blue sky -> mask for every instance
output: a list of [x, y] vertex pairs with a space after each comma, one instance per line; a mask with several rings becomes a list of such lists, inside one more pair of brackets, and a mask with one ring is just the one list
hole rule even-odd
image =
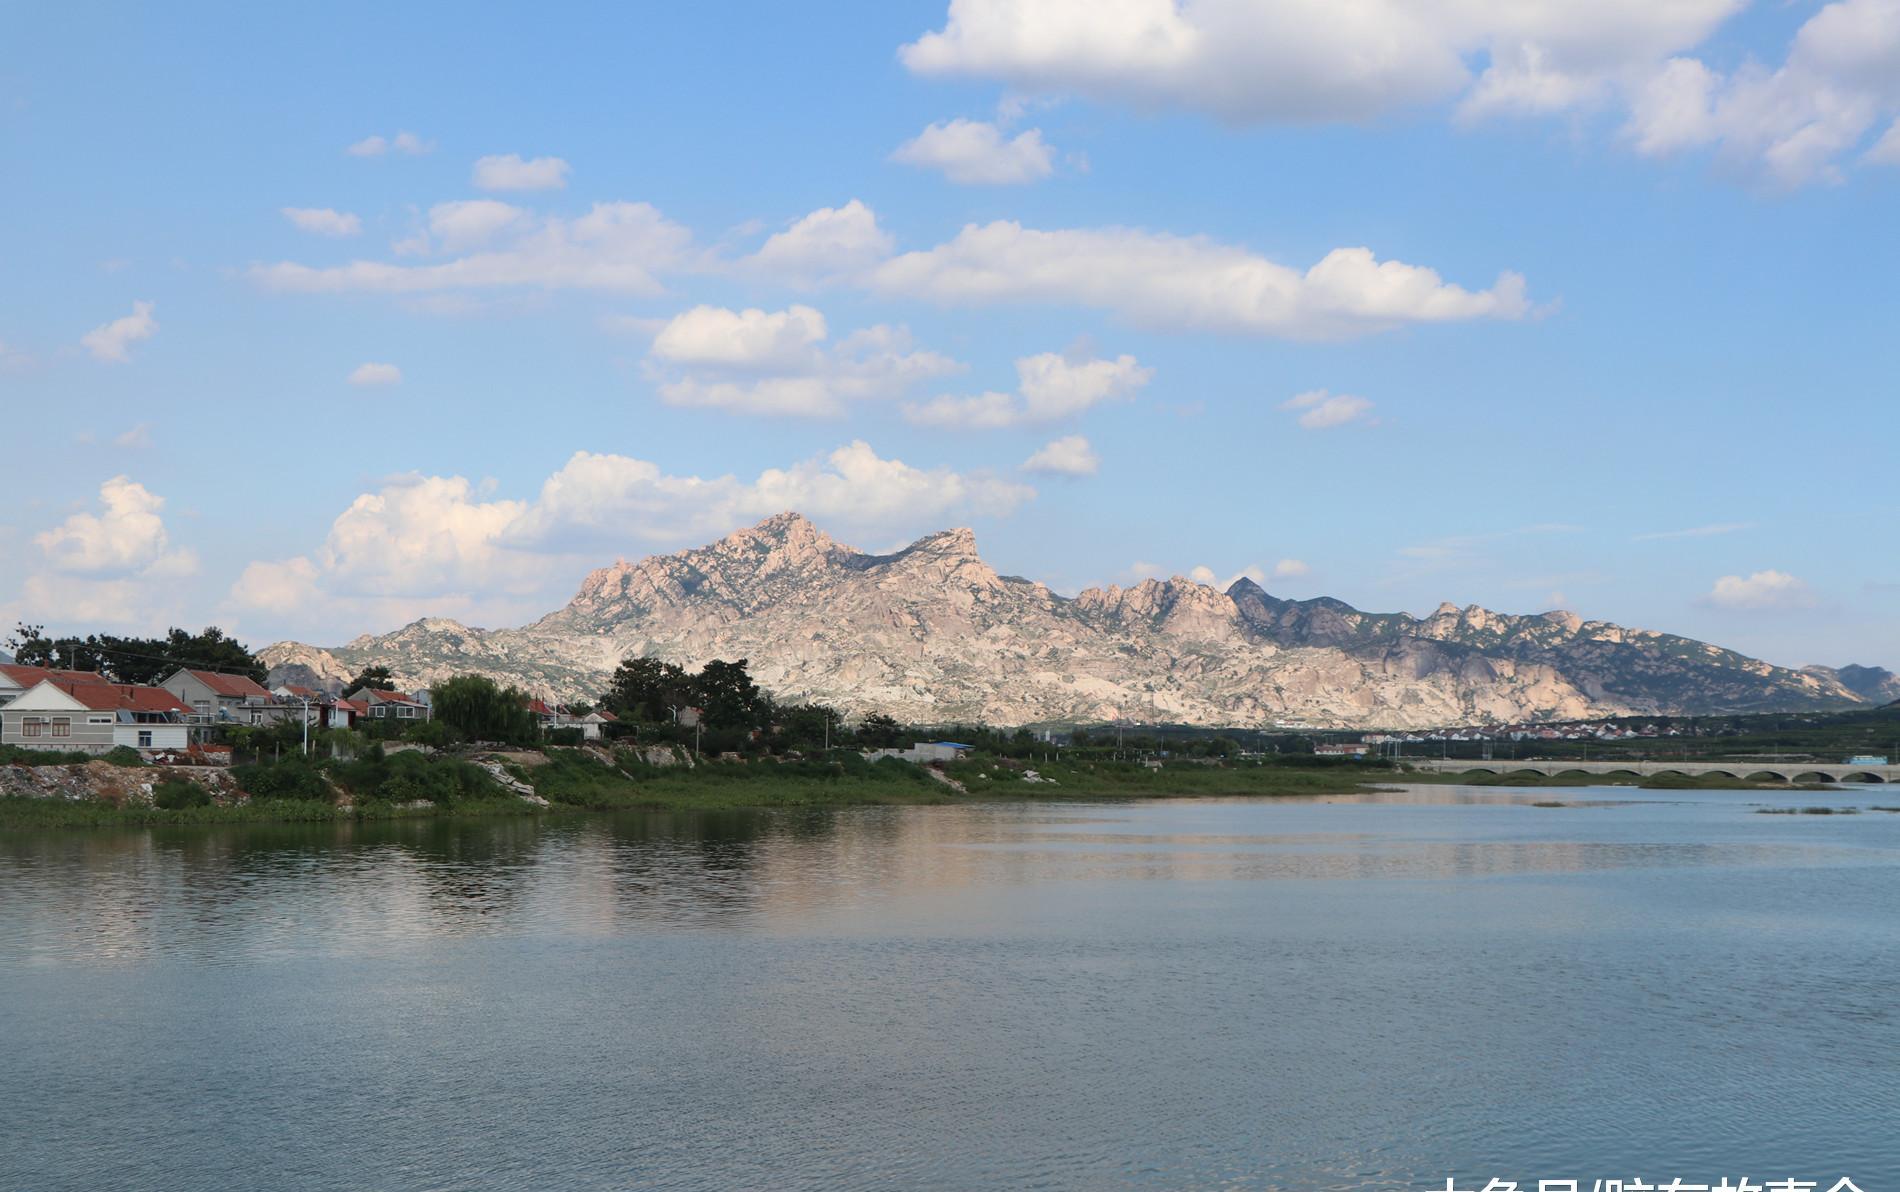
[[221, 6], [54, 6], [18, 13], [0, 56], [0, 132], [11, 167], [0, 200], [0, 385], [13, 445], [0, 531], [0, 614], [82, 631], [223, 623], [257, 644], [288, 635], [329, 644], [435, 613], [487, 625], [519, 623], [559, 606], [591, 566], [696, 544], [790, 506], [866, 550], [969, 524], [992, 564], [1064, 591], [1151, 575], [1259, 576], [1272, 592], [1424, 612], [1444, 600], [1528, 613], [1548, 608], [1711, 639], [1786, 664], [1900, 663], [1900, 559], [1894, 548], [1900, 145], [1900, 0], [1832, 3], [1153, 0], [937, 0], [933, 3], [589, 7], [331, 6], [318, 15]]

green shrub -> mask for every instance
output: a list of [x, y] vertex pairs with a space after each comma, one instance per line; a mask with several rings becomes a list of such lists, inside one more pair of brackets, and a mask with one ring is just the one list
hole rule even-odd
[[274, 762], [260, 762], [235, 768], [233, 773], [240, 787], [255, 799], [285, 799], [318, 800], [329, 798], [331, 792], [319, 762], [300, 754], [294, 754]]
[[212, 802], [209, 792], [197, 783], [175, 777], [167, 777], [155, 786], [153, 793], [153, 802], [157, 807], [168, 810], [181, 810], [187, 808], [207, 806]]
[[127, 767], [140, 767], [146, 764], [143, 757], [138, 750], [132, 747], [123, 745], [114, 747], [102, 756], [101, 760], [116, 766]]
[[0, 746], [0, 764], [34, 766], [83, 764], [94, 760], [93, 755], [78, 751], [56, 751], [33, 749], [14, 746]]
[[548, 743], [559, 747], [578, 747], [584, 743], [584, 731], [577, 727], [564, 727], [549, 730], [547, 734]]

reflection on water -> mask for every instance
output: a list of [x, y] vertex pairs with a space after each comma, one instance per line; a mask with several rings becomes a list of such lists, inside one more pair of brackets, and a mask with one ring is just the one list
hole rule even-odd
[[1281, 800], [1009, 805], [22, 834], [0, 839], [0, 1001], [13, 1062], [0, 1078], [0, 1187], [1423, 1187], [1451, 1176], [1627, 1179], [1646, 1160], [1711, 1183], [1720, 1169], [1811, 1178], [1900, 1172], [1888, 1125], [1900, 1112], [1900, 1030], [1889, 996], [1900, 969], [1900, 816], [1754, 816], [1761, 804], [1877, 805], [1879, 793], [1786, 794], [1425, 787], [1374, 795]]

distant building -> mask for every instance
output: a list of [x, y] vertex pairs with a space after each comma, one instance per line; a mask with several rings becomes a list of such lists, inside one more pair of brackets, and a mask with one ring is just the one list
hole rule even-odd
[[973, 749], [971, 745], [949, 742], [919, 742], [906, 749], [879, 749], [867, 751], [865, 755], [868, 760], [875, 761], [890, 757], [918, 764], [956, 761], [968, 756]]
[[1314, 752], [1318, 756], [1341, 757], [1365, 757], [1370, 751], [1371, 746], [1363, 742], [1356, 743], [1329, 743], [1315, 745]]
[[392, 691], [364, 687], [349, 693], [347, 699], [364, 707], [366, 716], [372, 719], [426, 720], [430, 718], [430, 709], [427, 704], [411, 696]]
[[54, 669], [13, 663], [0, 665], [0, 708], [5, 706], [44, 680], [51, 679], [73, 682], [109, 682], [105, 677], [93, 672]]
[[282, 710], [275, 702], [270, 692], [249, 677], [202, 670], [180, 669], [157, 685], [170, 693], [187, 708], [193, 723], [260, 724], [282, 719]]
[[173, 694], [161, 688], [111, 684], [92, 674], [87, 681], [54, 678], [44, 679], [0, 709], [0, 744], [50, 751], [70, 751], [102, 754], [121, 746], [142, 750], [185, 749], [188, 745], [187, 709]]

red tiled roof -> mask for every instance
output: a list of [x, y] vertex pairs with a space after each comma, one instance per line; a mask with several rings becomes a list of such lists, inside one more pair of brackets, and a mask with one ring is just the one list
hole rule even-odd
[[536, 715], [544, 716], [553, 715], [552, 711], [544, 701], [536, 698], [529, 698], [524, 701], [527, 710]]
[[269, 698], [270, 693], [258, 683], [246, 676], [225, 674], [199, 670], [188, 670], [190, 674], [208, 687], [216, 694], [229, 698]]
[[367, 706], [365, 702], [340, 698], [335, 701], [334, 707], [361, 714], [367, 712]]
[[421, 707], [420, 702], [401, 693], [393, 691], [369, 688], [363, 689], [370, 695], [383, 702], [398, 703]]
[[23, 688], [30, 688], [47, 679], [55, 679], [82, 682], [108, 682], [103, 676], [94, 672], [65, 670], [18, 664], [2, 664], [0, 671]]
[[48, 681], [92, 711], [127, 711], [149, 713], [184, 713], [188, 710], [175, 696], [161, 688], [113, 684], [100, 681], [70, 681], [54, 679]]

